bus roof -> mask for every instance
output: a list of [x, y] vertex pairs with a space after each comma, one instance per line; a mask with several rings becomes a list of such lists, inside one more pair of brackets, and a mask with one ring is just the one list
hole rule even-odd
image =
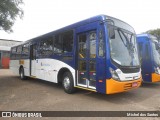
[[144, 33], [142, 34], [137, 34], [137, 37], [146, 37], [151, 38], [155, 37], [155, 38], [157, 37], [148, 33]]
[[154, 41], [158, 42], [157, 37], [153, 35], [146, 33], [142, 34], [137, 34], [137, 37], [142, 38], [150, 38], [148, 39]]
[[144, 34], [137, 34], [137, 37], [146, 37], [150, 38], [150, 34], [146, 33], [142, 33]]

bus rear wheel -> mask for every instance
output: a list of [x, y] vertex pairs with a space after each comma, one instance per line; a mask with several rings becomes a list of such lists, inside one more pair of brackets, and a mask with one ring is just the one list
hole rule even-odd
[[72, 74], [69, 72], [65, 72], [63, 75], [62, 85], [64, 89], [65, 92], [69, 94], [76, 92], [75, 91], [74, 84]]
[[19, 75], [20, 73], [20, 78], [21, 80], [25, 80], [26, 78], [25, 74], [24, 73], [24, 69], [22, 68], [20, 68], [20, 72]]

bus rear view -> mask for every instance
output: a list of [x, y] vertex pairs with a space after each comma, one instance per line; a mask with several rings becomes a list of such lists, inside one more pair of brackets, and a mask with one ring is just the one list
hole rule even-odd
[[144, 82], [159, 82], [160, 80], [160, 45], [156, 37], [152, 35], [148, 34], [139, 34], [138, 36], [137, 34], [137, 39], [139, 50], [139, 54], [141, 63], [142, 73], [142, 77]]

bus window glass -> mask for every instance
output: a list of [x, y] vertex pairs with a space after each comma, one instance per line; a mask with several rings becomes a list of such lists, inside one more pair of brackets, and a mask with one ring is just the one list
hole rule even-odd
[[21, 57], [22, 47], [23, 46], [18, 46], [17, 51], [16, 57], [19, 58]]
[[46, 45], [45, 49], [46, 53], [44, 54], [48, 55], [51, 55], [53, 52], [53, 40], [54, 39], [50, 38], [49, 39], [45, 41]]
[[16, 52], [17, 48], [15, 47], [11, 49], [11, 59], [15, 59], [16, 57]]
[[141, 43], [139, 43], [138, 46], [139, 51], [139, 55], [140, 63], [142, 63], [142, 52], [143, 48], [142, 50], [143, 46], [142, 48], [143, 44]]
[[41, 41], [40, 44], [40, 49], [39, 47], [40, 53], [40, 55], [44, 55], [45, 54], [44, 49], [45, 45], [44, 41]]
[[86, 47], [86, 45], [87, 39], [85, 34], [83, 34], [79, 36], [79, 43], [78, 41], [79, 45], [79, 58], [86, 58], [87, 45]]
[[71, 31], [67, 31], [69, 32], [65, 32], [63, 35], [63, 40], [62, 38], [63, 44], [63, 51], [64, 53], [71, 52], [73, 47], [73, 32]]
[[99, 44], [98, 48], [99, 46], [98, 51], [98, 55], [101, 57], [105, 56], [104, 55], [104, 43], [102, 29], [99, 33]]
[[22, 57], [26, 57], [29, 56], [29, 44], [25, 44], [24, 46], [23, 44], [22, 51]]
[[62, 53], [63, 48], [62, 47], [62, 40], [60, 39], [60, 35], [56, 35], [54, 39], [54, 53]]
[[158, 45], [158, 42], [152, 42], [151, 46], [152, 44], [152, 49], [154, 61], [157, 65], [160, 65], [160, 50], [156, 48], [156, 45]]
[[51, 55], [53, 52], [53, 42], [52, 38], [48, 38], [47, 40], [44, 40], [40, 42], [40, 55], [44, 56]]
[[12, 48], [11, 52], [14, 53], [16, 53], [16, 49], [17, 51], [16, 47], [14, 48]]
[[54, 53], [65, 53], [72, 52], [73, 46], [73, 31], [67, 31], [69, 32], [65, 32], [61, 34], [55, 36], [54, 41]]
[[22, 50], [22, 46], [19, 46], [17, 49], [17, 53], [19, 53], [20, 54]]
[[145, 59], [148, 60], [149, 58], [149, 47], [147, 43], [145, 46], [145, 52], [146, 50], [145, 55]]
[[29, 46], [30, 45], [27, 44], [23, 45], [23, 53], [27, 53], [28, 55], [29, 51]]
[[89, 37], [90, 39], [90, 58], [95, 58], [96, 56], [96, 32], [91, 32]]
[[109, 40], [110, 46], [110, 52], [112, 60], [119, 65], [124, 66], [139, 66], [139, 61], [137, 52], [136, 41], [135, 36], [131, 33], [119, 28], [113, 26], [109, 26], [109, 28], [110, 30], [110, 27], [114, 27], [115, 35], [115, 37], [114, 38], [110, 38]]
[[37, 45], [35, 45], [37, 44], [33, 45], [33, 51], [32, 56], [32, 60], [35, 60], [36, 59], [36, 55]]

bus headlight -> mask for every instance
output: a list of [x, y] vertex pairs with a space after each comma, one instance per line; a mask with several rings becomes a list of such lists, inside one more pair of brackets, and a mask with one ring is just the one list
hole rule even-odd
[[120, 80], [118, 75], [116, 71], [111, 68], [109, 68], [109, 70], [111, 74], [113, 79], [118, 80]]
[[159, 74], [159, 67], [154, 67], [155, 73]]

